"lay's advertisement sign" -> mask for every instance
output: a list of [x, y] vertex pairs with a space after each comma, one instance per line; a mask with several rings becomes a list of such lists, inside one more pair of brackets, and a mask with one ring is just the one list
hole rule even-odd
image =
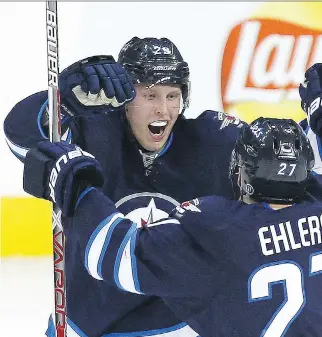
[[266, 3], [261, 6], [257, 13], [237, 24], [231, 29], [225, 46], [222, 60], [221, 91], [224, 111], [249, 122], [260, 116], [266, 116], [282, 118], [291, 118], [297, 121], [303, 119], [305, 115], [300, 106], [300, 99], [297, 86], [304, 80], [304, 74], [308, 67], [317, 62], [322, 62], [322, 3], [288, 3]]

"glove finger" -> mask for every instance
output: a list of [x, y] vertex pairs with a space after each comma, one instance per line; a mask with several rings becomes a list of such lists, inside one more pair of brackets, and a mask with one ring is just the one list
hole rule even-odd
[[119, 76], [120, 79], [122, 84], [123, 84], [123, 87], [127, 100], [131, 100], [135, 98], [136, 95], [135, 88], [132, 81], [131, 77], [126, 73], [123, 73], [125, 74]]
[[126, 81], [123, 85], [123, 89], [125, 93], [125, 95], [127, 100], [133, 100], [135, 98], [136, 94], [136, 92], [134, 86], [131, 82]]
[[[105, 64], [99, 64], [94, 66], [97, 73], [99, 77], [100, 85], [100, 91], [99, 95], [103, 102], [107, 104], [109, 104], [111, 100], [115, 95], [115, 90], [109, 74], [106, 70]], [[101, 94], [103, 90], [104, 94]]]
[[116, 95], [114, 86], [110, 77], [106, 77], [102, 80], [103, 83], [102, 87], [103, 91], [105, 94], [104, 96], [108, 98], [110, 100]]
[[118, 63], [111, 64], [112, 67], [115, 74], [118, 75], [123, 74], [127, 74], [127, 73], [124, 67], [119, 63]]
[[136, 92], [135, 87], [133, 83], [132, 78], [127, 74], [128, 83], [130, 83], [131, 89], [131, 93], [133, 98], [137, 97], [136, 96]]
[[88, 67], [84, 67], [83, 70], [86, 82], [87, 82], [87, 86], [88, 92], [92, 94], [93, 95], [97, 95], [101, 89], [99, 77], [100, 77], [96, 70], [94, 66], [86, 66]]
[[83, 85], [85, 81], [84, 77], [82, 74], [78, 73], [71, 73], [66, 79], [62, 79], [59, 84], [60, 89], [61, 91], [65, 91], [67, 88], [72, 89], [77, 86], [79, 85]]
[[103, 64], [102, 66], [104, 67], [105, 73], [106, 73], [108, 77], [113, 78], [117, 78], [118, 76], [114, 69], [114, 65], [112, 64]]
[[124, 102], [125, 102], [126, 97], [124, 91], [122, 87], [122, 84], [119, 78], [119, 74], [117, 74], [114, 70], [117, 64], [104, 64], [104, 68], [109, 77], [110, 78], [115, 92], [113, 96], [111, 94], [110, 97], [115, 97], [114, 103], [118, 104], [118, 106]]
[[115, 97], [110, 98], [106, 96], [106, 95], [103, 89], [101, 90], [99, 95], [101, 100], [105, 105], [110, 105], [113, 101], [117, 101], [115, 99]]
[[117, 106], [121, 105], [126, 101], [134, 98], [133, 94], [134, 90], [134, 87], [131, 79], [126, 72], [126, 71], [123, 66], [118, 63], [114, 63], [116, 64], [106, 64], [105, 63], [104, 68], [111, 78], [114, 85], [115, 91], [116, 102]]
[[89, 91], [87, 82], [84, 80], [81, 85], [81, 89], [84, 93], [88, 94]]
[[123, 88], [122, 84], [118, 78], [114, 78], [116, 79], [112, 79], [112, 82], [115, 89], [115, 97], [118, 103], [123, 103], [125, 102], [127, 98]]

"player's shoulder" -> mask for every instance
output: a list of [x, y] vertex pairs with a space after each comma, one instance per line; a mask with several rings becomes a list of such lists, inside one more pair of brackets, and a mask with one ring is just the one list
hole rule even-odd
[[186, 201], [177, 206], [171, 215], [182, 221], [195, 222], [199, 222], [206, 219], [211, 220], [212, 226], [216, 226], [217, 223], [220, 227], [225, 221], [228, 225], [236, 221], [234, 220], [243, 221], [249, 218], [260, 217], [265, 214], [269, 213], [268, 208], [264, 203], [247, 204], [239, 200], [235, 200], [219, 196], [207, 196]]
[[[47, 95], [47, 91], [42, 91], [33, 94], [21, 100], [15, 104], [6, 117], [4, 121], [4, 130], [6, 137], [15, 143], [19, 144], [22, 143], [26, 146], [30, 145], [29, 140], [25, 141], [25, 136], [31, 139], [31, 138], [38, 137], [42, 138], [39, 131], [38, 122], [41, 118], [46, 107]], [[20, 138], [24, 139], [22, 142]]]
[[308, 181], [308, 183], [307, 190], [309, 194], [313, 196], [313, 198], [318, 199], [316, 200], [322, 201], [322, 175], [318, 174], [314, 172]]
[[36, 93], [35, 93], [28, 96], [16, 103], [12, 110], [28, 110], [33, 109], [35, 108], [39, 110], [39, 106], [43, 105], [47, 99], [47, 91], [41, 91]]
[[235, 128], [240, 128], [243, 126], [243, 122], [237, 117], [223, 112], [211, 110], [206, 110], [198, 116], [196, 120], [197, 120], [206, 124], [210, 123], [211, 126], [214, 127], [218, 128], [219, 131], [224, 131], [228, 129]]
[[236, 138], [244, 124], [239, 118], [225, 113], [211, 110], [207, 110], [202, 113], [195, 119], [188, 119], [187, 122], [192, 130], [199, 138], [207, 140], [211, 140], [219, 144], [226, 143], [230, 141], [235, 142]]
[[211, 219], [215, 218], [217, 219], [221, 218], [225, 218], [232, 214], [232, 210], [235, 212], [245, 204], [239, 201], [230, 199], [220, 196], [204, 196], [206, 197], [197, 198], [187, 201], [183, 202], [177, 206], [171, 215], [179, 219], [184, 220], [194, 221], [194, 217], [199, 222], [201, 218]]

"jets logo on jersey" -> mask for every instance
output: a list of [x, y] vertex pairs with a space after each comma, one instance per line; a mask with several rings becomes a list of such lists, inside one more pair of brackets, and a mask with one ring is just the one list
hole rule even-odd
[[235, 125], [239, 127], [241, 126], [241, 122], [239, 118], [237, 117], [232, 116], [222, 112], [219, 112], [218, 115], [218, 120], [222, 121], [220, 128], [220, 130], [225, 128], [226, 127], [231, 124]]
[[174, 199], [168, 196], [158, 193], [141, 192], [129, 195], [119, 200], [116, 204], [116, 206], [121, 213], [134, 222], [140, 227], [144, 227], [148, 226], [152, 223], [160, 220], [161, 219], [168, 218], [170, 213], [179, 203]]
[[195, 199], [181, 203], [180, 207], [186, 210], [188, 210], [194, 212], [201, 212], [199, 208], [197, 207], [196, 206], [200, 204], [199, 199], [195, 198], [197, 199]]

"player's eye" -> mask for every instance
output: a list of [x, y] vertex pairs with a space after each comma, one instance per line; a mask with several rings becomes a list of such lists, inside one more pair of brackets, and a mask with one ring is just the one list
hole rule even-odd
[[154, 100], [156, 97], [157, 96], [153, 93], [143, 93], [143, 95], [141, 95], [145, 98], [143, 99], [150, 100]]
[[178, 93], [171, 93], [168, 95], [168, 99], [172, 101], [177, 99], [178, 98], [180, 94]]
[[157, 96], [153, 93], [149, 93], [147, 96], [148, 100], [154, 100], [156, 97]]

